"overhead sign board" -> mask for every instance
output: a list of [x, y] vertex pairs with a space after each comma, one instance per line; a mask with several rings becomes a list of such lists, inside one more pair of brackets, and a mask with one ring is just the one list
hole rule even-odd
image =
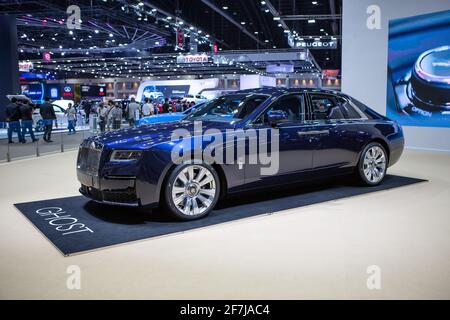
[[338, 49], [337, 40], [322, 40], [308, 39], [304, 39], [306, 40], [296, 41], [294, 43], [294, 47], [297, 48], [318, 49]]
[[74, 95], [73, 91], [73, 87], [70, 85], [63, 85], [62, 90], [62, 96], [65, 97], [73, 97]]
[[193, 55], [181, 55], [177, 56], [177, 63], [207, 63], [209, 59], [208, 55], [204, 54], [197, 54]]
[[33, 64], [32, 62], [24, 61], [19, 61], [19, 71], [22, 72], [30, 72], [33, 68]]
[[102, 85], [82, 85], [81, 88], [81, 96], [84, 97], [102, 97], [106, 95], [106, 89], [105, 85], [104, 85], [100, 84]]

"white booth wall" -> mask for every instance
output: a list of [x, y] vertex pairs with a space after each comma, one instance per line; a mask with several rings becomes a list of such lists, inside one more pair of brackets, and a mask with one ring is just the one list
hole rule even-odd
[[277, 78], [264, 76], [256, 75], [248, 74], [250, 75], [241, 75], [240, 78], [240, 89], [243, 90], [256, 88], [269, 87], [276, 87], [276, 79]]
[[[342, 91], [365, 103], [381, 114], [386, 114], [388, 43], [389, 20], [441, 11], [450, 10], [450, 0], [343, 0], [342, 63]], [[445, 151], [450, 152], [450, 128], [419, 127], [403, 126], [407, 147], [414, 149]], [[381, 29], [368, 29], [367, 24], [367, 19], [371, 15], [367, 13], [368, 7], [376, 4], [381, 10]]]

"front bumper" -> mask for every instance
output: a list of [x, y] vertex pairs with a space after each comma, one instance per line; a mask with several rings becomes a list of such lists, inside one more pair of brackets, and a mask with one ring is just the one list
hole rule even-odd
[[77, 173], [78, 179], [81, 184], [80, 193], [89, 198], [95, 201], [103, 203], [124, 206], [130, 206], [135, 207], [140, 206], [140, 202], [137, 196], [136, 189], [136, 181], [135, 177], [129, 177], [125, 176], [117, 177], [109, 177], [101, 178], [97, 176], [86, 173], [78, 169]]

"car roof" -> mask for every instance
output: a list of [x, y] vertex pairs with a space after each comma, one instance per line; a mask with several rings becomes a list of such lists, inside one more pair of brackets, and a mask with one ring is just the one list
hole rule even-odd
[[230, 93], [226, 93], [231, 95], [242, 94], [266, 94], [270, 95], [277, 96], [289, 93], [300, 93], [298, 92], [307, 93], [320, 93], [329, 94], [342, 95], [342, 93], [338, 91], [312, 88], [280, 88], [269, 87], [265, 88], [258, 88], [242, 90], [237, 91]]

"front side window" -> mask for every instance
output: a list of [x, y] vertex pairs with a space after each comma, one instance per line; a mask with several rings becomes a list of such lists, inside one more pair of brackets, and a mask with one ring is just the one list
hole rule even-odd
[[274, 111], [284, 111], [288, 116], [288, 122], [301, 122], [305, 120], [305, 102], [304, 95], [300, 95], [292, 94], [293, 95], [283, 96], [278, 99], [266, 110], [261, 118], [256, 122], [262, 123], [260, 122], [268, 123], [268, 116], [269, 112]]

